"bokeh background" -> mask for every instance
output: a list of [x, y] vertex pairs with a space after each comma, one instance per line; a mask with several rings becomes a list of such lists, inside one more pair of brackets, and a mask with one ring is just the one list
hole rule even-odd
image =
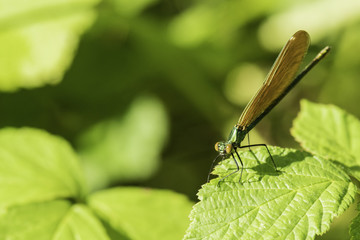
[[[306, 76], [283, 100], [250, 134], [250, 143], [263, 143], [285, 147], [300, 148], [291, 136], [289, 130], [299, 110], [299, 100], [305, 98], [315, 102], [336, 104], [356, 116], [360, 116], [360, 80], [360, 1], [348, 0], [285, 1], [221, 0], [70, 0], [44, 1], [0, 0], [0, 127], [13, 126], [17, 127], [28, 126], [44, 129], [68, 140], [79, 154], [91, 191], [118, 185], [135, 185], [155, 188], [170, 189], [185, 194], [193, 201], [197, 201], [196, 192], [206, 181], [211, 163], [216, 156], [213, 146], [215, 142], [225, 139], [247, 103], [260, 86], [281, 48], [298, 29], [309, 31], [312, 41], [304, 62], [308, 63], [326, 44], [332, 47], [331, 53]], [[348, 239], [347, 231], [351, 218], [356, 215], [354, 205], [344, 216], [336, 220], [331, 231], [318, 239]]]

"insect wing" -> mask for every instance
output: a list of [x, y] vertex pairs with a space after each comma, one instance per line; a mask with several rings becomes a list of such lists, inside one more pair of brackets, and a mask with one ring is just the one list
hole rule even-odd
[[295, 76], [299, 69], [302, 61], [306, 53], [310, 43], [310, 39], [309, 35], [306, 31], [300, 30], [291, 37], [283, 48], [273, 65], [262, 86], [250, 101], [241, 115], [238, 122], [238, 127], [249, 130], [249, 126], [254, 124], [260, 116], [270, 108], [271, 109], [276, 101], [294, 80]]

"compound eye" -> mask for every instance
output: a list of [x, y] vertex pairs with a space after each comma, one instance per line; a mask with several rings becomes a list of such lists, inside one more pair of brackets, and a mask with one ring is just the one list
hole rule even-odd
[[219, 142], [217, 142], [214, 147], [215, 147], [215, 149], [218, 153], [219, 151]]
[[225, 151], [226, 151], [227, 154], [230, 154], [232, 149], [232, 145], [231, 144], [227, 144], [226, 147]]

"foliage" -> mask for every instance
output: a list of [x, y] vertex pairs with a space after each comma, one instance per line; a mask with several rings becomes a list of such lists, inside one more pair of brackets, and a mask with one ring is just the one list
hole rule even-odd
[[316, 104], [303, 100], [301, 103], [302, 110], [294, 122], [293, 127], [291, 131], [297, 141], [300, 142], [301, 146], [306, 150], [330, 160], [334, 160], [344, 165], [349, 169], [351, 174], [359, 180], [360, 180], [360, 174], [358, 166], [360, 165], [360, 158], [358, 157], [360, 153], [360, 122], [356, 117], [335, 106]]
[[[126, 239], [148, 239], [172, 239], [181, 238], [188, 223], [187, 217], [192, 203], [183, 196], [167, 190], [144, 189], [139, 187], [125, 188], [114, 188], [91, 194], [87, 194], [86, 187], [77, 156], [64, 140], [40, 130], [28, 128], [17, 129], [5, 128], [0, 131], [0, 163], [3, 165], [0, 184], [1, 195], [0, 204], [2, 211], [0, 215], [0, 239], [72, 239], [76, 238], [87, 239], [110, 239], [109, 234], [116, 234], [115, 239], [121, 236]], [[152, 225], [156, 222], [157, 229]]]
[[39, 0], [33, 1], [29, 1], [25, 5], [23, 1], [16, 0], [14, 1], [2, 1], [1, 6], [0, 18], [2, 23], [0, 33], [0, 43], [2, 47], [0, 54], [0, 68], [7, 71], [0, 71], [0, 90], [15, 90], [21, 87], [27, 87], [29, 88], [41, 86], [47, 83], [57, 84], [62, 79], [64, 72], [70, 64], [81, 35], [93, 22], [96, 14], [93, 7], [100, 0], [74, 1], [55, 1], [47, 2]]
[[[360, 110], [355, 103], [359, 102], [359, 63], [358, 44], [360, 37], [360, 4], [356, 1], [319, 0], [298, 2], [292, 1], [201, 0], [197, 1], [123, 0], [82, 0], [34, 1], [0, 0], [0, 153], [2, 167], [0, 179], [0, 238], [13, 237], [17, 239], [70, 239], [75, 235], [88, 239], [134, 239], [143, 237], [144, 232], [157, 240], [155, 231], [168, 239], [177, 239], [183, 236], [188, 220], [184, 217], [189, 211], [189, 202], [180, 194], [158, 189], [169, 189], [186, 195], [193, 200], [198, 189], [205, 181], [211, 161], [216, 155], [211, 149], [212, 144], [227, 135], [243, 108], [261, 84], [283, 44], [296, 30], [303, 29], [309, 31], [312, 41], [305, 63], [327, 44], [332, 47], [331, 54], [311, 71], [293, 91], [250, 133], [252, 143], [268, 143], [289, 148], [271, 148], [278, 161], [291, 162], [295, 159], [283, 157], [282, 153], [289, 152], [299, 160], [282, 167], [287, 170], [318, 161], [341, 175], [337, 195], [331, 196], [333, 200], [343, 196], [347, 199], [342, 204], [336, 199], [330, 209], [324, 209], [325, 218], [320, 220], [312, 216], [318, 224], [306, 232], [311, 236], [326, 231], [329, 223], [347, 207], [353, 196], [353, 186], [346, 174], [359, 178], [357, 151], [357, 120]], [[253, 156], [244, 151], [245, 165], [243, 184], [233, 184], [240, 197], [243, 187], [266, 182], [272, 184], [287, 176], [283, 170], [276, 176], [267, 158], [255, 165]], [[302, 98], [335, 104], [355, 115], [353, 116], [335, 107], [324, 106], [319, 109], [310, 103], [302, 103], [302, 111], [291, 130], [294, 136], [311, 155], [291, 149], [298, 146], [288, 132], [291, 123], [298, 111], [298, 101]], [[346, 239], [345, 234], [337, 230], [321, 239]], [[233, 163], [226, 161], [215, 169], [221, 176], [227, 168], [233, 168]], [[348, 228], [350, 219], [341, 219], [333, 229]], [[355, 240], [358, 232], [356, 217], [351, 226], [351, 234]], [[177, 230], [173, 230], [169, 216], [178, 216]], [[213, 179], [199, 194], [216, 187]], [[263, 155], [263, 149], [253, 150], [259, 157]], [[217, 188], [233, 186], [226, 181]], [[349, 193], [340, 192], [348, 184]], [[235, 174], [225, 181], [236, 179], [239, 175]], [[137, 223], [142, 230], [133, 230]], [[146, 218], [137, 217], [140, 211]], [[164, 211], [160, 211], [158, 204], [162, 204]], [[326, 174], [324, 170], [314, 174]], [[277, 231], [281, 235], [286, 229]]]
[[[202, 187], [198, 194], [200, 201], [194, 208], [190, 216], [192, 222], [187, 231], [186, 239], [314, 239], [315, 235], [320, 235], [326, 232], [334, 218], [344, 212], [353, 201], [356, 193], [356, 187], [346, 172], [354, 172], [350, 169], [360, 166], [354, 160], [349, 167], [348, 155], [352, 151], [340, 149], [336, 143], [346, 143], [356, 148], [359, 138], [356, 127], [360, 124], [359, 120], [337, 107], [311, 103], [304, 100], [302, 104], [302, 110], [294, 122], [292, 133], [301, 143], [304, 148], [310, 150], [314, 155], [296, 150], [270, 147], [270, 153], [280, 169], [277, 173], [272, 167], [269, 154], [266, 149], [258, 149], [254, 151], [240, 152], [239, 156], [245, 165], [241, 180], [238, 174], [228, 175], [237, 168], [231, 157], [225, 160], [213, 171], [218, 177]], [[354, 219], [351, 228], [352, 239], [356, 239], [359, 233], [357, 228], [359, 216]], [[324, 158], [333, 160], [343, 164], [345, 171]]]
[[[352, 115], [335, 106], [312, 103], [304, 100], [301, 102], [302, 110], [294, 122], [292, 133], [294, 136], [306, 150], [340, 164], [349, 174], [359, 180], [359, 165], [360, 163], [357, 154], [360, 138], [359, 134], [360, 126], [360, 121]], [[351, 239], [357, 239], [360, 233], [358, 228], [359, 214], [353, 221], [350, 229]]]
[[[270, 152], [279, 167], [280, 172], [276, 173], [271, 165], [267, 163], [269, 155], [266, 149], [254, 151], [241, 152], [240, 156], [245, 165], [244, 173], [240, 184], [238, 178], [239, 174], [233, 175], [226, 178], [221, 182], [217, 179], [203, 186], [199, 193], [199, 198], [201, 202], [196, 205], [190, 216], [192, 221], [185, 239], [314, 239], [315, 234], [322, 234], [328, 230], [333, 218], [340, 215], [353, 202], [356, 191], [355, 185], [351, 183], [350, 178], [342, 171], [327, 160], [300, 151], [271, 147]], [[233, 159], [227, 159], [215, 170], [221, 179], [234, 169], [235, 165]]]

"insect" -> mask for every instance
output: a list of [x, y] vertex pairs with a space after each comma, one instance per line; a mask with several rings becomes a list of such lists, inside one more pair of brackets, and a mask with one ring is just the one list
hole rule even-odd
[[[303, 30], [298, 30], [287, 42], [279, 54], [263, 84], [247, 105], [241, 115], [237, 123], [231, 131], [227, 141], [219, 142], [215, 143], [215, 150], [223, 157], [231, 156], [235, 162], [237, 169], [233, 172], [222, 178], [219, 182], [231, 175], [240, 171], [240, 168], [235, 156], [236, 155], [241, 165], [240, 177], [239, 181], [241, 181], [244, 165], [237, 151], [238, 148], [242, 148], [256, 146], [265, 146], [270, 156], [275, 169], [277, 171], [276, 165], [266, 145], [267, 144], [257, 144], [241, 146], [241, 143], [250, 130], [279, 103], [279, 102], [305, 75], [322, 59], [323, 59], [330, 50], [328, 46], [321, 50], [315, 58], [296, 76], [301, 64], [310, 44], [310, 38], [308, 33]], [[209, 182], [210, 173], [208, 174], [208, 180]], [[212, 167], [217, 158], [213, 162]]]

